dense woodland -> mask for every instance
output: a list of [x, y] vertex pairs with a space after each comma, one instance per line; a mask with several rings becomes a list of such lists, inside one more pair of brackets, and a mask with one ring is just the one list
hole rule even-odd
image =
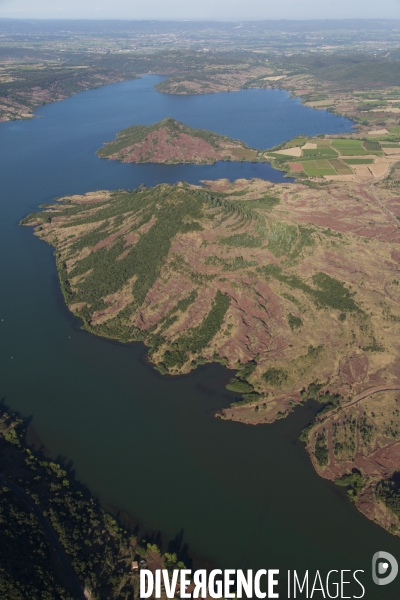
[[379, 500], [383, 501], [386, 506], [400, 519], [400, 472], [396, 471], [389, 480], [384, 480], [379, 483], [377, 487], [377, 496]]
[[[130, 567], [140, 547], [141, 554], [146, 554], [146, 547], [142, 548], [135, 538], [122, 528], [112, 516], [104, 511], [89, 491], [74, 480], [60, 464], [53, 462], [30, 450], [25, 443], [25, 425], [23, 420], [2, 407], [0, 411], [0, 597], [9, 600], [69, 600], [77, 598], [76, 585], [91, 592], [93, 599], [131, 598], [136, 581]], [[62, 548], [65, 558], [60, 560], [54, 536]], [[69, 564], [72, 572], [67, 571]]]

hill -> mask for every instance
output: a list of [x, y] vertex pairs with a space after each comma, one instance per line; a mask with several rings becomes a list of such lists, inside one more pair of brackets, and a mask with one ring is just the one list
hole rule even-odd
[[108, 143], [96, 153], [101, 157], [132, 163], [184, 163], [207, 164], [213, 163], [219, 160], [255, 160], [258, 152], [249, 148], [242, 141], [235, 141], [226, 136], [202, 129], [194, 129], [171, 118], [168, 118], [149, 126], [139, 125], [130, 127], [119, 132], [115, 140]]
[[206, 182], [208, 189], [183, 184], [124, 192], [95, 192], [82, 196], [71, 196], [26, 218], [22, 224], [35, 226], [37, 235], [55, 246], [62, 290], [69, 309], [82, 319], [86, 329], [96, 334], [124, 341], [143, 340], [149, 349], [149, 357], [162, 373], [182, 374], [205, 362], [218, 361], [238, 371], [228, 387], [238, 394], [235, 404], [219, 416], [252, 424], [271, 422], [288, 414], [294, 407], [310, 398], [321, 402], [321, 412], [303, 436], [316, 469], [321, 475], [347, 486], [351, 497], [365, 514], [394, 532], [400, 532], [399, 516], [390, 508], [393, 498], [392, 473], [398, 463], [400, 432], [399, 390], [400, 246], [398, 185], [400, 172], [396, 171], [377, 191], [368, 184], [336, 181], [318, 184], [273, 184], [262, 180]]

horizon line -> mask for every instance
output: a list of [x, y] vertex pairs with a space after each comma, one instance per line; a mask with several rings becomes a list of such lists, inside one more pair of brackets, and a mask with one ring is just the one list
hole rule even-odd
[[139, 19], [104, 17], [100, 18], [84, 17], [32, 17], [22, 16], [4, 17], [0, 16], [0, 21], [20, 21], [24, 20], [29, 21], [94, 21], [98, 22], [102, 21], [145, 22], [173, 22], [177, 23], [194, 22], [219, 23], [244, 23], [281, 22], [323, 22], [330, 21], [334, 22], [343, 21], [354, 21], [375, 22], [400, 21], [400, 16], [396, 18], [388, 17], [375, 17], [366, 18], [360, 17], [324, 18], [312, 19], [308, 18], [300, 19], [273, 18], [265, 19], [223, 19], [201, 18], [182, 19], [176, 18], [147, 18]]

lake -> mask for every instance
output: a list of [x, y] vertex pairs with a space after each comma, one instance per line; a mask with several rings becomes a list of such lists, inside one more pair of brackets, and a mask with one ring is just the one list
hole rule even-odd
[[152, 86], [162, 78], [150, 75], [137, 80], [106, 86], [38, 109], [36, 119], [0, 124], [1, 203], [0, 234], [1, 252], [0, 343], [1, 395], [7, 404], [32, 419], [33, 427], [52, 457], [65, 456], [81, 481], [100, 497], [104, 505], [123, 509], [148, 529], [162, 532], [166, 541], [180, 536], [192, 552], [224, 568], [272, 568], [305, 570], [363, 569], [368, 600], [399, 598], [399, 587], [392, 583], [380, 596], [372, 583], [370, 569], [372, 555], [382, 549], [400, 557], [400, 541], [363, 517], [348, 500], [343, 490], [317, 476], [298, 436], [313, 417], [313, 406], [297, 408], [291, 416], [272, 425], [252, 427], [213, 418], [216, 410], [229, 404], [235, 396], [224, 388], [232, 373], [217, 364], [202, 367], [186, 377], [163, 378], [146, 363], [143, 344], [124, 345], [95, 337], [80, 330], [79, 322], [67, 311], [60, 293], [52, 249], [32, 235], [32, 229], [18, 227], [19, 220], [42, 203], [67, 194], [77, 194], [98, 189], [134, 188], [140, 185], [184, 180], [193, 183], [212, 178], [260, 177], [284, 182], [282, 173], [265, 164], [223, 163], [207, 166], [183, 165], [136, 165], [100, 160], [94, 152], [123, 128], [135, 124], [149, 124], [170, 116], [193, 127], [205, 128], [240, 139], [256, 148], [267, 148], [300, 134], [350, 132], [353, 123], [330, 113], [307, 108], [281, 90], [255, 90], [199, 96], [168, 96], [157, 93]]

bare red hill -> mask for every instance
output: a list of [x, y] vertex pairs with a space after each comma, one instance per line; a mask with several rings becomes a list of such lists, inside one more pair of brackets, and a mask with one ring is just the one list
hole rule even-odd
[[207, 130], [192, 128], [171, 118], [168, 118], [150, 126], [139, 125], [130, 127], [119, 132], [115, 140], [107, 143], [97, 153], [100, 157], [132, 163], [182, 163], [211, 164], [220, 160], [251, 160], [257, 158], [257, 151], [249, 148], [245, 143]]

